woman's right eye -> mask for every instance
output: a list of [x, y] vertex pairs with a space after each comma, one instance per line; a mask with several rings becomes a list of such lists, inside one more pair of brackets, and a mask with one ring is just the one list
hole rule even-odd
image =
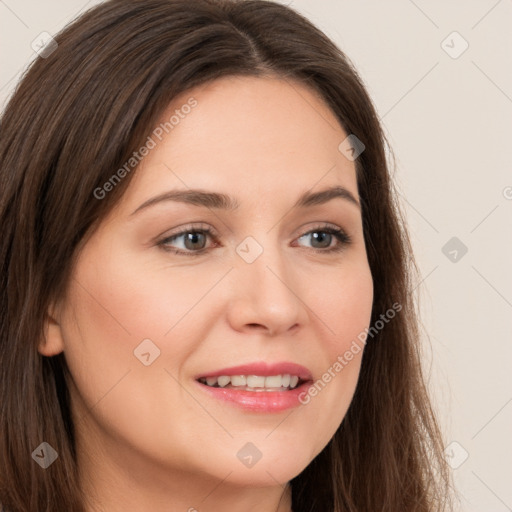
[[[208, 237], [212, 238], [214, 237], [212, 231], [208, 229], [187, 229], [167, 237], [157, 244], [165, 250], [170, 251], [176, 254], [191, 255], [195, 255], [202, 254], [208, 250], [205, 246]], [[177, 250], [173, 248], [176, 244], [170, 243], [182, 239], [181, 247]]]

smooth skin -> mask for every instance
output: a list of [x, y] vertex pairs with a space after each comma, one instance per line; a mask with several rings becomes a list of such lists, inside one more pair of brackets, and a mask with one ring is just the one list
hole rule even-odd
[[[303, 85], [278, 78], [229, 77], [195, 88], [175, 99], [161, 118], [163, 123], [192, 96], [198, 103], [145, 157], [120, 201], [80, 250], [65, 297], [49, 308], [47, 329], [38, 351], [47, 357], [63, 351], [72, 376], [70, 388], [82, 485], [90, 499], [87, 511], [217, 512], [231, 510], [250, 512], [290, 512], [291, 506], [290, 480], [301, 472], [327, 444], [342, 421], [354, 393], [360, 369], [362, 350], [308, 404], [276, 413], [249, 412], [210, 397], [193, 379], [196, 375], [226, 367], [258, 361], [276, 362], [289, 361], [307, 366], [317, 381], [370, 323], [373, 294], [373, 284], [364, 241], [360, 206], [342, 197], [304, 208], [292, 207], [302, 194], [341, 185], [358, 200], [355, 164], [337, 149], [347, 135], [323, 100]], [[190, 189], [218, 192], [235, 198], [240, 206], [232, 211], [167, 200], [132, 213], [144, 202], [167, 191]], [[160, 355], [146, 367], [133, 352], [147, 338], [160, 350]], [[235, 249], [250, 235], [264, 251], [250, 264]], [[247, 442], [256, 446], [263, 456], [253, 467], [246, 467], [236, 455]], [[327, 224], [341, 229], [352, 238], [346, 245], [321, 229]], [[210, 228], [215, 236], [193, 236], [194, 230]], [[185, 230], [193, 234], [169, 238]]]

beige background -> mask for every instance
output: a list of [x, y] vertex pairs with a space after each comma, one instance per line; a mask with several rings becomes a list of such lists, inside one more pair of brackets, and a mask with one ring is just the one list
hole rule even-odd
[[[351, 59], [369, 88], [397, 158], [396, 182], [400, 192], [422, 276], [420, 287], [423, 322], [430, 338], [424, 340], [429, 349], [425, 361], [447, 441], [453, 443], [448, 454], [461, 500], [459, 509], [466, 512], [499, 512], [512, 510], [512, 343], [512, 137], [512, 0], [451, 1], [401, 0], [386, 1], [294, 0], [290, 3], [332, 37]], [[30, 44], [43, 30], [53, 35], [80, 12], [98, 2], [79, 0], [0, 0], [0, 105], [2, 109], [27, 63], [35, 56]], [[441, 250], [453, 236], [469, 250], [464, 256], [456, 246]], [[468, 49], [458, 56], [467, 41]]]

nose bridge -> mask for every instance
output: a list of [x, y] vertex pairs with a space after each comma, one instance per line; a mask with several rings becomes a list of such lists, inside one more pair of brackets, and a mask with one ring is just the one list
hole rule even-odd
[[[265, 285], [265, 287], [278, 288], [284, 286], [282, 280], [287, 281], [292, 277], [288, 275], [290, 270], [286, 263], [286, 255], [280, 242], [279, 238], [276, 234], [277, 229], [269, 232], [259, 232], [254, 236], [248, 236], [237, 248], [237, 253], [241, 260], [238, 266], [241, 273], [245, 271], [249, 272], [255, 279], [255, 285], [260, 283]], [[248, 249], [247, 253], [243, 252]], [[244, 254], [248, 255], [247, 259]]]
[[245, 326], [258, 324], [273, 332], [285, 331], [301, 321], [302, 321], [303, 307], [295, 289], [299, 287], [286, 260], [286, 256], [275, 237], [268, 233], [258, 236], [259, 240], [252, 236], [246, 238], [236, 248], [234, 287], [235, 296], [232, 311], [232, 320], [241, 330]]

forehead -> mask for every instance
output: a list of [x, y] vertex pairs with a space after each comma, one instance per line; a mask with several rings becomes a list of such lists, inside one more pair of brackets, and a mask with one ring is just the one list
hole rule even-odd
[[238, 197], [251, 196], [253, 200], [276, 193], [300, 191], [318, 186], [338, 184], [346, 187], [357, 197], [355, 166], [338, 148], [347, 135], [333, 113], [316, 93], [303, 84], [285, 79], [246, 77], [226, 77], [188, 91], [177, 97], [162, 114], [151, 136], [155, 144], [142, 161], [127, 191], [127, 201], [133, 194], [139, 198], [166, 188], [202, 188], [232, 193]]

